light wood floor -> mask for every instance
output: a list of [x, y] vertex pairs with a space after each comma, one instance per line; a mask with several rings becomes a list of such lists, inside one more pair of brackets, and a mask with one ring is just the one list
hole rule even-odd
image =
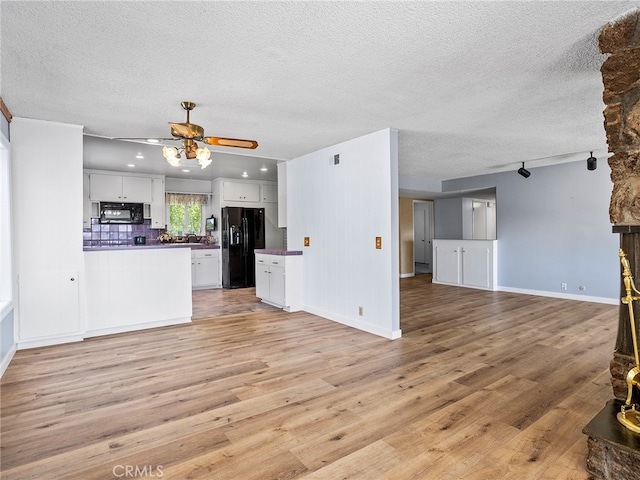
[[[618, 310], [615, 306], [433, 285], [428, 274], [401, 280], [401, 340], [390, 341], [304, 313], [288, 314], [276, 309], [195, 320], [192, 324], [91, 339], [81, 343], [18, 351], [1, 381], [1, 458], [3, 479], [101, 479], [143, 477], [171, 479], [414, 479], [455, 480], [516, 479], [588, 479], [585, 468], [586, 438], [580, 431], [612, 395], [607, 371], [614, 344]], [[247, 295], [247, 291], [215, 292], [219, 302], [237, 303], [233, 295]]]

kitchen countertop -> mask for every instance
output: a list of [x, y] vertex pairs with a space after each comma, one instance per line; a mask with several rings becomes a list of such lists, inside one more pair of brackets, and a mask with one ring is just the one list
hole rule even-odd
[[130, 250], [153, 249], [180, 248], [203, 249], [220, 249], [220, 245], [209, 245], [198, 243], [170, 243], [166, 244], [158, 243], [151, 243], [143, 245], [135, 245], [131, 244], [127, 245], [103, 246], [84, 246], [82, 251], [98, 251], [121, 250]]
[[254, 250], [255, 255], [256, 254], [262, 254], [275, 255], [286, 256], [301, 255], [304, 253], [301, 251], [297, 251], [277, 249], [258, 249]]

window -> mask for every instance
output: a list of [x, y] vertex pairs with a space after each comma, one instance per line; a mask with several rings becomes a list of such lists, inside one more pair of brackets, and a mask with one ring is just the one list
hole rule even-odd
[[203, 231], [203, 205], [207, 203], [208, 195], [186, 194], [166, 193], [166, 201], [169, 207], [169, 219], [168, 232], [174, 235], [180, 235], [193, 234], [200, 235]]

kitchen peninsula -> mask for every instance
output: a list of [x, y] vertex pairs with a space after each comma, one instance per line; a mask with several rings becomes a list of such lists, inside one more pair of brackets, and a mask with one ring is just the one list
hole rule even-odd
[[190, 322], [192, 314], [192, 249], [199, 251], [217, 251], [218, 247], [195, 244], [154, 244], [137, 246], [84, 247], [85, 299], [86, 337], [102, 335]]

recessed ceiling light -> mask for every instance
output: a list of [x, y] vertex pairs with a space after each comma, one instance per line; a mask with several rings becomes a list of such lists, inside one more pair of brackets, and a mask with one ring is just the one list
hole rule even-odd
[[151, 138], [146, 140], [148, 141], [146, 142], [151, 143], [159, 143], [159, 141], [160, 140]]
[[139, 151], [135, 158], [139, 159], [143, 159], [144, 157]]
[[191, 171], [188, 169], [182, 169], [182, 172], [187, 173]]
[[135, 167], [135, 165], [133, 164], [127, 164], [127, 166], [131, 168]]
[[243, 178], [247, 178], [248, 176], [247, 172], [245, 172], [247, 171], [243, 172], [242, 176]]
[[268, 170], [269, 169], [265, 166], [263, 166], [259, 169], [263, 172], [267, 172]]

